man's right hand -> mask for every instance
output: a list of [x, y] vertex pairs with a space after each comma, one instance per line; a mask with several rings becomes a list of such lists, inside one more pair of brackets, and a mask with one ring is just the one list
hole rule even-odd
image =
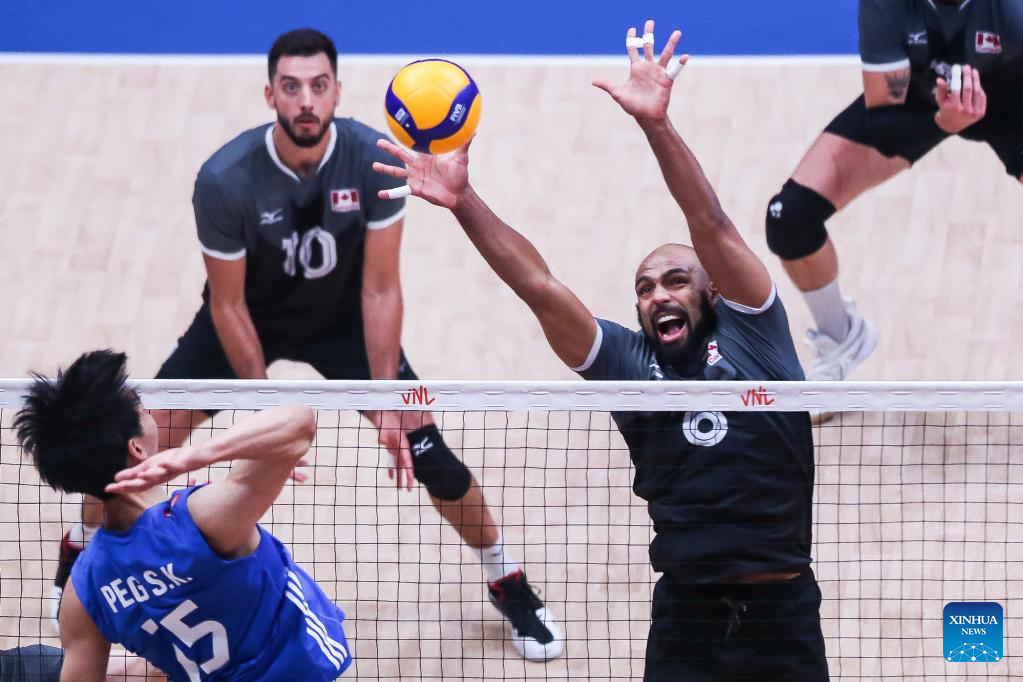
[[981, 85], [979, 70], [965, 64], [962, 68], [962, 83], [960, 92], [951, 91], [948, 82], [942, 78], [937, 78], [936, 89], [936, 100], [940, 108], [935, 117], [936, 124], [947, 133], [955, 134], [981, 120], [986, 115], [987, 97]]
[[[467, 152], [471, 140], [462, 147], [448, 154], [436, 155], [412, 152], [384, 139], [379, 139], [376, 145], [407, 165], [407, 169], [378, 162], [374, 162], [372, 167], [374, 171], [397, 178], [406, 179], [412, 195], [420, 197], [435, 205], [452, 210], [458, 205], [460, 199], [468, 188], [468, 157]], [[391, 199], [393, 190], [381, 190], [378, 194], [381, 199]]]

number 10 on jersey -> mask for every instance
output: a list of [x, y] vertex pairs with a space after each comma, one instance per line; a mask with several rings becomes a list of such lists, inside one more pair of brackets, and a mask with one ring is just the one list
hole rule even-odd
[[[294, 277], [297, 273], [296, 265], [300, 265], [304, 279], [316, 279], [328, 275], [337, 265], [337, 245], [334, 236], [330, 233], [317, 226], [305, 232], [300, 236], [298, 232], [294, 232], [288, 237], [281, 240], [281, 247], [284, 251], [285, 255], [283, 266], [285, 274]], [[321, 256], [318, 264], [313, 263], [313, 245], [318, 244]]]

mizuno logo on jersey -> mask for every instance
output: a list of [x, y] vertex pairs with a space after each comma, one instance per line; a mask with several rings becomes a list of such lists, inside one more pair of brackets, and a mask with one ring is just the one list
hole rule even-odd
[[421, 442], [412, 444], [411, 448], [413, 456], [417, 457], [434, 447], [434, 445], [428, 436]]
[[332, 212], [348, 212], [360, 210], [360, 203], [358, 191], [355, 189], [337, 189], [330, 192], [330, 204]]
[[976, 52], [990, 54], [1000, 54], [1002, 49], [999, 35], [995, 33], [982, 31], [976, 32]]
[[906, 43], [910, 46], [928, 45], [928, 40], [926, 31], [922, 31], [920, 32], [914, 32], [907, 34]]
[[278, 209], [273, 211], [263, 212], [260, 215], [260, 225], [272, 225], [277, 223], [283, 221], [283, 209]]

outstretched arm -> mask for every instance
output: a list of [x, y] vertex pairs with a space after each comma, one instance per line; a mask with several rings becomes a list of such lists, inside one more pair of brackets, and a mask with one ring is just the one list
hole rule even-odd
[[[274, 501], [296, 466], [304, 465], [303, 455], [307, 452], [315, 435], [315, 414], [310, 408], [301, 406], [281, 406], [259, 412], [199, 445], [171, 449], [146, 457], [139, 465], [120, 471], [106, 490], [113, 493], [143, 490], [171, 480], [184, 473], [199, 470], [218, 462], [234, 461], [227, 478], [210, 484], [189, 496], [188, 511], [212, 549], [225, 558], [236, 558], [254, 550], [260, 539], [255, 525]], [[302, 483], [306, 477], [295, 471], [294, 479]]]
[[[394, 177], [407, 178], [411, 194], [421, 197], [434, 204], [451, 210], [472, 243], [498, 276], [528, 305], [538, 319], [551, 346], [560, 359], [570, 367], [583, 366], [593, 346], [598, 330], [591, 313], [568, 288], [553, 276], [542, 257], [528, 240], [498, 218], [468, 184], [468, 146], [443, 156], [412, 153], [382, 139], [377, 145], [407, 164], [407, 169], [374, 162], [373, 169]], [[385, 189], [380, 196], [387, 199], [391, 194]]]
[[[636, 28], [630, 28], [627, 35], [628, 54], [631, 61], [630, 76], [624, 84], [616, 86], [598, 78], [593, 84], [609, 93], [627, 113], [633, 116], [645, 134], [658, 162], [667, 185], [689, 224], [693, 245], [701, 262], [719, 291], [726, 299], [754, 308], [762, 306], [771, 294], [772, 280], [765, 266], [746, 244], [722, 208], [714, 191], [695, 157], [668, 119], [667, 112], [673, 81], [669, 74], [678, 74], [678, 67], [672, 64], [674, 50], [682, 35], [678, 30], [672, 34], [658, 60], [654, 61], [652, 39], [643, 41], [644, 54], [642, 59], [633, 43], [636, 39]], [[646, 35], [652, 36], [655, 22], [648, 20], [644, 29]], [[676, 64], [685, 65], [688, 55], [683, 55]]]

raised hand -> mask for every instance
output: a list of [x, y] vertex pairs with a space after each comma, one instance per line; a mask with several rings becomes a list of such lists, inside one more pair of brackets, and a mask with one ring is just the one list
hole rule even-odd
[[934, 122], [943, 130], [951, 134], [957, 133], [982, 119], [986, 115], [987, 97], [981, 85], [979, 69], [964, 64], [962, 68], [961, 90], [952, 92], [946, 79], [938, 78], [936, 85], [936, 99], [939, 109]]
[[[115, 480], [104, 489], [108, 493], [122, 493], [139, 492], [170, 481], [183, 474], [203, 469], [211, 463], [208, 458], [202, 457], [194, 446], [186, 446], [169, 449], [147, 457], [136, 466], [121, 470], [115, 476]], [[289, 473], [289, 478], [299, 484], [305, 483], [308, 479], [308, 475], [297, 468], [309, 466], [309, 461], [303, 457], [295, 464], [295, 468]], [[195, 484], [195, 478], [189, 478], [188, 483], [189, 487]]]
[[[681, 37], [681, 31], [675, 30], [670, 36], [658, 59], [654, 61], [652, 40], [638, 39], [635, 27], [628, 29], [626, 41], [628, 55], [631, 62], [629, 79], [623, 84], [616, 86], [603, 79], [594, 79], [593, 85], [606, 91], [628, 113], [636, 118], [657, 121], [667, 118], [667, 111], [673, 79], [688, 60], [688, 55], [682, 55], [675, 64], [671, 64], [675, 49]], [[654, 20], [647, 20], [644, 26], [644, 35], [652, 36], [654, 29]], [[641, 60], [636, 42], [642, 43], [644, 55]]]
[[407, 189], [381, 190], [378, 194], [381, 199], [396, 198], [410, 194], [420, 197], [435, 205], [450, 209], [455, 208], [462, 194], [468, 187], [468, 157], [467, 152], [471, 140], [465, 146], [447, 154], [435, 155], [416, 153], [403, 148], [385, 139], [379, 139], [376, 145], [407, 165], [406, 168], [374, 162], [372, 167], [374, 171], [390, 176], [408, 180]]
[[119, 471], [115, 476], [115, 482], [108, 485], [104, 491], [111, 493], [138, 492], [172, 480], [182, 474], [199, 469], [209, 463], [194, 457], [194, 448], [190, 446], [168, 449], [148, 457], [135, 466]]

